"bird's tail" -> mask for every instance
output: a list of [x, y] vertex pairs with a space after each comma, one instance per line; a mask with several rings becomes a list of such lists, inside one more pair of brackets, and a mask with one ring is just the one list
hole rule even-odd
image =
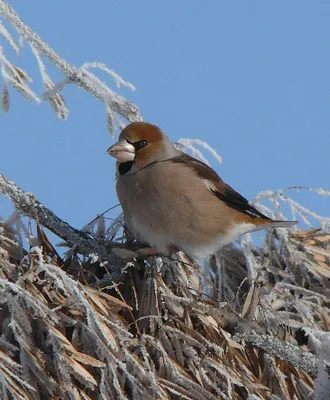
[[272, 227], [276, 228], [277, 227], [288, 228], [298, 224], [298, 221], [286, 221], [276, 220], [272, 220], [269, 226]]
[[289, 228], [299, 223], [297, 222], [299, 221], [286, 221], [278, 220], [260, 219], [254, 221], [255, 223], [257, 222], [255, 231], [256, 230], [268, 228]]
[[246, 233], [250, 233], [264, 229], [271, 228], [289, 228], [297, 224], [299, 222], [297, 221], [289, 221], [273, 220], [266, 217], [264, 218], [256, 218], [251, 221], [243, 223], [240, 227], [240, 232], [239, 230], [238, 236], [242, 235]]

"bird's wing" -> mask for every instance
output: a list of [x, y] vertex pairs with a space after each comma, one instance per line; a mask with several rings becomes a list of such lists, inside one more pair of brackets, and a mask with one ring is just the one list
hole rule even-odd
[[228, 206], [252, 218], [270, 219], [264, 215], [249, 203], [247, 199], [242, 196], [222, 180], [214, 170], [207, 165], [183, 152], [181, 155], [171, 159], [171, 162], [183, 164], [192, 169], [203, 180], [205, 184], [214, 194], [218, 199], [222, 201]]

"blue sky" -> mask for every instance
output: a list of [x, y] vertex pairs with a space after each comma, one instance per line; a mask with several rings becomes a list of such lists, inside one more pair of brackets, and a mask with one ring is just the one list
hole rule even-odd
[[[294, 185], [330, 188], [329, 172], [330, 146], [330, 52], [329, 48], [330, 26], [330, 1], [292, 0], [288, 2], [202, 0], [132, 1], [99, 0], [91, 5], [77, 0], [48, 2], [10, 0], [11, 4], [23, 20], [70, 63], [79, 66], [88, 61], [101, 61], [135, 85], [137, 90], [133, 93], [124, 88], [118, 92], [138, 104], [145, 120], [157, 124], [174, 140], [184, 137], [204, 139], [225, 159], [222, 165], [212, 164], [222, 178], [249, 199], [266, 189], [274, 190]], [[113, 161], [105, 152], [113, 141], [107, 132], [103, 104], [73, 85], [65, 89], [64, 94], [70, 113], [67, 122], [58, 120], [47, 104], [31, 105], [11, 90], [11, 108], [8, 114], [0, 114], [1, 145], [0, 171], [24, 189], [30, 192], [60, 217], [79, 228], [99, 213], [116, 203]], [[43, 92], [37, 65], [27, 45], [18, 59], [5, 44], [7, 57], [26, 69], [34, 79], [37, 93]], [[329, 199], [319, 199], [310, 193], [293, 196], [306, 207], [329, 217]], [[6, 217], [11, 210], [8, 200], [0, 199], [0, 215]], [[47, 64], [49, 73], [56, 83], [61, 80], [61, 75]], [[111, 80], [101, 73], [101, 77], [112, 84]]]

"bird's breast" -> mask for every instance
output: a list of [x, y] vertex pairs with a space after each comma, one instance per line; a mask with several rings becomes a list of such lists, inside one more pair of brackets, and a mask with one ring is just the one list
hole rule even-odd
[[214, 196], [201, 180], [196, 178], [189, 169], [182, 168], [179, 172], [177, 165], [169, 163], [160, 163], [131, 175], [119, 176], [117, 183], [117, 193], [124, 212], [126, 223], [136, 238], [158, 248], [159, 252], [164, 252], [169, 246], [174, 245], [192, 254], [194, 248], [201, 246], [206, 248], [201, 250], [201, 254], [208, 253], [209, 249], [217, 247], [222, 241], [223, 234], [231, 227], [231, 219], [226, 205]]

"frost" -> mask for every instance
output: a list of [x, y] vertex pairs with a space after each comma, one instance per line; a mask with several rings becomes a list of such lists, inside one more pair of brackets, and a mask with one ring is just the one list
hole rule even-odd
[[21, 53], [20, 52], [20, 50], [17, 44], [10, 33], [8, 31], [0, 21], [0, 35], [2, 35], [7, 41], [9, 43], [16, 53], [17, 54]]
[[120, 88], [121, 86], [122, 85], [134, 91], [136, 90], [134, 86], [130, 83], [126, 81], [120, 76], [116, 73], [110, 69], [104, 64], [102, 63], [95, 62], [91, 63], [87, 63], [83, 64], [81, 68], [84, 69], [98, 68], [103, 71], [110, 75], [110, 76], [114, 78], [117, 87]]
[[[68, 111], [64, 99], [58, 91], [52, 95], [48, 95], [47, 99], [53, 109], [59, 118], [65, 120], [68, 116]], [[50, 78], [46, 71], [45, 65], [44, 65], [38, 52], [31, 44], [30, 46], [32, 51], [35, 56], [38, 63], [45, 90], [49, 92], [55, 88], [55, 85]]]
[[[114, 120], [115, 124], [122, 125], [119, 118], [112, 118], [118, 114], [130, 122], [143, 120], [136, 105], [115, 92], [95, 75], [90, 72], [89, 69], [98, 69], [104, 71], [114, 79], [117, 87], [125, 86], [135, 91], [134, 86], [126, 81], [102, 63], [86, 63], [80, 68], [75, 67], [62, 58], [20, 19], [16, 13], [5, 1], [0, 1], [0, 16], [7, 20], [15, 29], [19, 36], [20, 45], [23, 45], [23, 39], [29, 43], [39, 65], [42, 79], [47, 93], [42, 97], [49, 102], [59, 118], [66, 119], [68, 115], [68, 111], [63, 97], [61, 93], [64, 87], [68, 84], [73, 84], [83, 88], [106, 105], [107, 125], [112, 135], [113, 127], [112, 121]], [[19, 67], [13, 66], [5, 56], [1, 47], [0, 59], [2, 74], [6, 82], [19, 91], [28, 100], [33, 100], [39, 103], [40, 99], [32, 90], [25, 81], [29, 82], [27, 75], [22, 78], [22, 71]], [[54, 84], [49, 76], [46, 72], [41, 56], [46, 57], [53, 66], [63, 73], [64, 77], [59, 84]], [[19, 52], [19, 48], [15, 41], [1, 23], [0, 28], [0, 35], [3, 35], [15, 51]]]
[[330, 387], [330, 333], [324, 333], [322, 338], [321, 347], [319, 351], [319, 357], [318, 370], [317, 377], [315, 381], [315, 398], [319, 400], [325, 400], [329, 399]]
[[0, 55], [1, 73], [4, 79], [6, 85], [10, 85], [16, 89], [20, 93], [29, 101], [34, 101], [40, 104], [40, 99], [30, 88], [27, 83], [32, 81], [30, 77], [20, 68], [14, 65], [6, 58], [4, 54], [3, 47], [0, 46]]
[[[0, 220], [0, 398], [7, 399], [67, 398], [72, 399], [168, 399], [176, 398], [193, 400], [242, 399], [326, 399], [329, 392], [330, 328], [329, 293], [330, 265], [330, 218], [318, 214], [291, 197], [290, 193], [305, 190], [320, 196], [329, 196], [330, 192], [324, 189], [298, 186], [259, 194], [252, 203], [270, 217], [290, 220], [297, 218], [300, 222], [299, 229], [273, 229], [239, 238], [236, 242], [224, 247], [203, 264], [197, 264], [181, 252], [170, 257], [162, 257], [143, 243], [138, 243], [125, 226], [123, 217], [113, 207], [98, 215], [80, 230], [63, 221], [34, 197], [0, 174], [0, 192], [13, 201], [16, 211], [7, 221]], [[46, 92], [43, 99], [49, 101], [60, 118], [66, 118], [67, 112], [62, 93], [68, 84], [78, 85], [103, 103], [108, 129], [113, 134], [127, 122], [143, 120], [135, 105], [117, 93], [92, 73], [90, 69], [107, 72], [118, 87], [125, 86], [133, 90], [132, 86], [103, 64], [87, 63], [79, 69], [69, 64], [27, 27], [6, 2], [2, 0], [0, 4], [0, 17], [4, 18], [17, 30], [20, 46], [27, 40], [37, 61]], [[14, 87], [30, 100], [40, 101], [31, 88], [31, 80], [26, 72], [12, 63], [1, 47], [0, 61], [3, 78], [2, 107], [5, 112], [9, 109], [9, 86]], [[222, 158], [202, 140], [182, 139], [176, 145], [207, 163], [205, 149], [220, 163]], [[58, 236], [68, 251], [61, 255], [45, 234], [45, 227]], [[44, 62], [45, 58], [64, 75], [58, 84], [52, 83]], [[14, 49], [13, 38], [1, 25], [0, 32]]]
[[191, 151], [193, 157], [194, 157], [200, 160], [205, 163], [205, 164], [210, 165], [208, 161], [204, 156], [202, 152], [195, 146], [196, 144], [200, 146], [204, 149], [208, 151], [214, 157], [218, 163], [222, 164], [222, 157], [209, 145], [205, 142], [201, 140], [197, 139], [179, 139], [176, 143], [176, 147], [183, 151], [187, 150]]

